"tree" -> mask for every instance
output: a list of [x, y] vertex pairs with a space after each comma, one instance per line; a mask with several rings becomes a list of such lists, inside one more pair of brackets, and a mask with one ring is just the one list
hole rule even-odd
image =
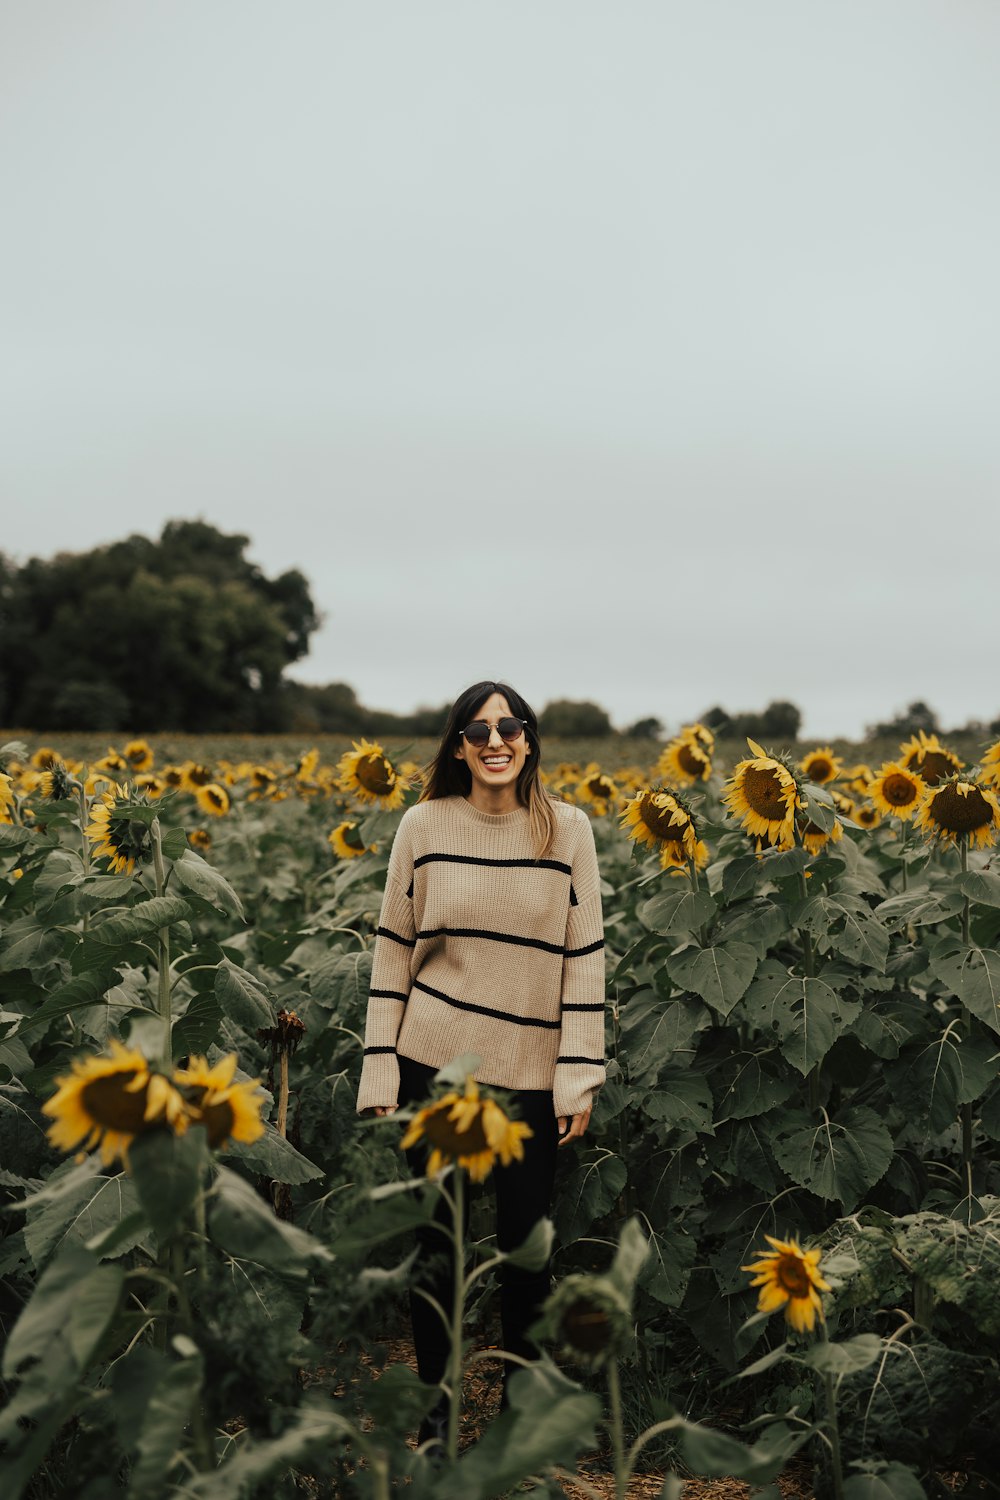
[[633, 723], [624, 732], [627, 737], [639, 739], [653, 739], [658, 740], [664, 737], [665, 732], [663, 723], [658, 717], [648, 716]]
[[590, 701], [554, 700], [545, 707], [539, 718], [539, 726], [542, 733], [562, 737], [603, 737], [614, 733], [609, 717], [604, 709]]
[[171, 521], [157, 542], [139, 535], [81, 554], [60, 553], [49, 561], [33, 558], [18, 570], [7, 563], [0, 573], [0, 615], [5, 649], [0, 660], [4, 717], [12, 723], [39, 728], [100, 727], [143, 730], [236, 731], [277, 730], [286, 723], [283, 670], [307, 651], [310, 636], [320, 623], [304, 575], [291, 569], [272, 581], [244, 556], [249, 537], [223, 534], [204, 521]]
[[883, 736], [903, 738], [917, 734], [922, 730], [928, 733], [938, 733], [939, 723], [937, 713], [921, 700], [915, 700], [893, 718], [867, 727], [867, 733], [873, 737]]

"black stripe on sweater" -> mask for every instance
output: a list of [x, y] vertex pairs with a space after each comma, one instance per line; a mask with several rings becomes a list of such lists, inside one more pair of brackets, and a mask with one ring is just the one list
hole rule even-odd
[[605, 1061], [603, 1058], [599, 1059], [582, 1056], [561, 1056], [556, 1059], [556, 1065], [565, 1064], [569, 1065], [588, 1064], [601, 1067], [605, 1067]]
[[605, 1001], [592, 1003], [564, 1003], [561, 1008], [565, 1012], [569, 1011], [578, 1012], [601, 1011], [605, 1010]]
[[364, 1055], [367, 1056], [379, 1054], [395, 1054], [396, 1050], [395, 1046], [375, 1046], [364, 1048]]
[[416, 988], [452, 1007], [468, 1012], [485, 1016], [497, 1020], [547, 1029], [560, 1029], [560, 1021], [530, 1017], [526, 1017], [463, 1001], [432, 988], [418, 980], [414, 982]]
[[376, 929], [376, 936], [385, 937], [401, 945], [411, 948], [415, 948], [416, 944], [416, 940], [407, 938], [385, 927], [379, 926]]
[[534, 948], [553, 954], [562, 956], [564, 952], [562, 945], [553, 944], [545, 941], [512, 934], [485, 930], [442, 927], [437, 929], [417, 931], [417, 940], [427, 940], [439, 937], [449, 937], [481, 939]]
[[604, 940], [598, 940], [591, 944], [578, 949], [567, 949], [563, 951], [566, 958], [575, 958], [591, 954], [605, 948]]
[[499, 868], [530, 868], [551, 869], [567, 875], [571, 875], [571, 867], [563, 862], [544, 859], [535, 860], [524, 858], [492, 858], [437, 852], [432, 852], [419, 857], [412, 862], [415, 869], [432, 862], [452, 862], [460, 864]]
[[369, 992], [369, 998], [386, 998], [400, 1001], [405, 1004], [409, 998], [406, 993], [387, 990], [371, 989]]

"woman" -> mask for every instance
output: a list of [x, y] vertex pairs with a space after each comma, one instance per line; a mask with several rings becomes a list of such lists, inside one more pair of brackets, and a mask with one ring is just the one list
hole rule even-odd
[[[376, 940], [357, 1110], [386, 1115], [399, 1106], [428, 1099], [436, 1071], [464, 1052], [478, 1055], [477, 1081], [513, 1091], [512, 1113], [529, 1124], [533, 1133], [524, 1143], [524, 1160], [493, 1168], [498, 1247], [514, 1250], [550, 1208], [557, 1147], [584, 1137], [595, 1093], [604, 1080], [604, 961], [600, 883], [593, 835], [587, 814], [546, 794], [540, 779], [540, 743], [535, 713], [509, 685], [486, 680], [466, 689], [453, 706], [419, 801], [402, 816], [393, 845]], [[443, 1237], [429, 1225], [420, 1233], [410, 1306], [420, 1379], [435, 1386], [443, 1379], [448, 1353], [447, 1336], [433, 1307], [415, 1290], [418, 1283], [449, 1307], [452, 1270], [439, 1254]], [[549, 1268], [532, 1273], [507, 1264], [500, 1269], [503, 1347], [527, 1359], [539, 1354], [526, 1335], [549, 1291]], [[421, 1441], [439, 1434], [447, 1410], [442, 1401], [421, 1428]], [[419, 1145], [406, 1153], [412, 1172], [423, 1173], [427, 1156]], [[505, 1363], [502, 1409], [507, 1405], [507, 1379], [516, 1367]]]

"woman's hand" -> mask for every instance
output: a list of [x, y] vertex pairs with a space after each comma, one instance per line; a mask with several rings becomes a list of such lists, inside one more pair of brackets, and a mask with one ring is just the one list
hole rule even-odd
[[586, 1111], [569, 1117], [558, 1117], [557, 1122], [559, 1133], [559, 1139], [558, 1143], [560, 1147], [571, 1140], [582, 1138], [589, 1125], [592, 1110], [589, 1106]]
[[381, 1117], [388, 1116], [395, 1112], [397, 1106], [377, 1106], [373, 1107], [373, 1112], [376, 1116]]

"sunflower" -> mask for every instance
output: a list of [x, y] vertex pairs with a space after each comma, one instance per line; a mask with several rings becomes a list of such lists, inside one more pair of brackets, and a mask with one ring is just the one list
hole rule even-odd
[[807, 780], [817, 784], [823, 785], [834, 780], [840, 775], [842, 762], [829, 747], [815, 749], [807, 754], [800, 763], [800, 768]]
[[124, 747], [122, 754], [132, 769], [138, 772], [148, 772], [154, 764], [154, 752], [148, 742], [143, 739], [136, 739], [128, 742]]
[[576, 1272], [563, 1278], [545, 1304], [540, 1331], [557, 1342], [565, 1354], [577, 1364], [596, 1370], [627, 1347], [633, 1332], [631, 1310], [627, 1299], [617, 1284], [608, 1277]]
[[707, 849], [698, 841], [696, 825], [690, 813], [678, 796], [663, 789], [645, 787], [627, 802], [621, 816], [621, 826], [629, 831], [629, 837], [639, 844], [646, 844], [660, 851], [662, 867], [684, 868], [692, 860], [700, 867], [707, 859]]
[[713, 751], [715, 744], [715, 736], [712, 730], [700, 722], [695, 722], [680, 729], [678, 737], [693, 739], [700, 743], [710, 756]]
[[206, 829], [198, 828], [190, 831], [187, 836], [189, 844], [197, 850], [208, 850], [212, 844], [212, 837]]
[[901, 763], [905, 769], [919, 773], [928, 786], [933, 786], [961, 771], [964, 765], [957, 755], [939, 742], [936, 734], [928, 735], [922, 730], [899, 748]]
[[253, 765], [248, 768], [247, 775], [250, 785], [248, 796], [248, 801], [255, 801], [271, 794], [276, 786], [276, 776], [268, 767], [261, 765]]
[[212, 816], [221, 817], [228, 813], [231, 805], [228, 791], [218, 783], [210, 783], [198, 787], [195, 791], [195, 799], [201, 810]]
[[821, 1252], [817, 1250], [802, 1250], [795, 1238], [785, 1242], [765, 1234], [768, 1243], [773, 1247], [772, 1252], [761, 1252], [758, 1261], [740, 1268], [755, 1274], [750, 1285], [759, 1287], [758, 1310], [768, 1314], [783, 1309], [786, 1320], [798, 1333], [812, 1331], [818, 1318], [821, 1322], [825, 1319], [819, 1292], [832, 1290], [820, 1273]]
[[855, 801], [843, 793], [833, 788], [830, 794], [835, 808], [844, 818], [853, 818], [855, 809]]
[[68, 800], [78, 791], [79, 785], [73, 778], [65, 764], [57, 759], [50, 768], [40, 773], [38, 789], [43, 797], [52, 800]]
[[51, 770], [57, 765], [62, 764], [62, 757], [54, 748], [47, 746], [41, 746], [30, 756], [30, 766], [39, 771]]
[[791, 847], [794, 835], [794, 812], [800, 804], [798, 788], [794, 775], [783, 762], [770, 756], [753, 740], [747, 739], [755, 757], [738, 763], [723, 795], [723, 801], [749, 834], [766, 838], [772, 846], [784, 848]]
[[431, 1147], [426, 1176], [434, 1178], [443, 1167], [452, 1162], [466, 1169], [472, 1181], [481, 1183], [490, 1172], [498, 1157], [504, 1167], [514, 1160], [524, 1160], [523, 1141], [534, 1133], [526, 1123], [510, 1119], [492, 1097], [480, 1097], [478, 1085], [470, 1075], [466, 1080], [464, 1096], [453, 1091], [419, 1111], [412, 1119], [400, 1144], [403, 1151], [423, 1140]]
[[993, 786], [1000, 786], [1000, 741], [996, 741], [985, 753], [982, 758], [979, 779], [981, 784]]
[[319, 749], [314, 748], [301, 755], [296, 767], [296, 779], [300, 781], [309, 781], [314, 775], [319, 763]]
[[128, 761], [112, 747], [109, 747], [107, 754], [99, 760], [92, 763], [91, 770], [107, 777], [127, 776], [130, 769]]
[[332, 830], [328, 836], [328, 841], [336, 855], [342, 859], [356, 858], [368, 852], [376, 852], [374, 846], [370, 850], [364, 843], [358, 831], [359, 825], [355, 822], [345, 821]]
[[205, 765], [190, 760], [185, 762], [181, 768], [181, 785], [183, 789], [192, 792], [196, 792], [198, 788], [213, 783], [214, 774], [211, 768]]
[[0, 772], [0, 823], [12, 823], [11, 810], [16, 802], [11, 777], [5, 773]]
[[142, 862], [151, 857], [151, 837], [149, 827], [143, 822], [128, 817], [130, 807], [143, 804], [146, 799], [131, 792], [128, 786], [113, 784], [91, 807], [91, 821], [85, 829], [86, 836], [95, 846], [93, 853], [96, 858], [107, 857], [114, 873], [132, 874], [137, 861]]
[[919, 810], [927, 794], [928, 787], [920, 775], [897, 762], [885, 762], [873, 777], [868, 788], [868, 794], [879, 815], [896, 817], [905, 821], [911, 819]]
[[993, 847], [995, 834], [1000, 827], [1000, 804], [993, 790], [956, 777], [931, 790], [920, 811], [916, 825], [944, 842], [956, 843], [965, 835], [971, 847]]
[[591, 763], [575, 788], [577, 799], [591, 808], [596, 816], [605, 816], [615, 807], [619, 796], [618, 789], [613, 779], [601, 771], [596, 763]]
[[174, 789], [181, 789], [184, 785], [184, 767], [172, 764], [167, 764], [161, 768], [159, 775], [161, 781], [167, 786]]
[[665, 747], [660, 756], [657, 767], [658, 774], [667, 781], [687, 785], [708, 780], [712, 769], [711, 759], [703, 745], [693, 736], [683, 732]]
[[855, 823], [859, 826], [870, 829], [876, 827], [880, 823], [882, 814], [872, 801], [864, 801], [856, 805], [853, 816]]
[[236, 1053], [228, 1053], [210, 1068], [206, 1057], [191, 1055], [187, 1069], [174, 1069], [173, 1082], [181, 1088], [192, 1123], [206, 1125], [209, 1147], [223, 1146], [230, 1139], [249, 1144], [264, 1134], [265, 1127], [260, 1117], [262, 1098], [259, 1078], [233, 1084], [237, 1060]]
[[403, 803], [406, 784], [397, 773], [380, 745], [362, 738], [360, 742], [353, 742], [353, 750], [342, 756], [338, 764], [340, 790], [352, 793], [362, 801], [377, 802], [386, 810], [398, 808]]
[[828, 842], [839, 842], [843, 834], [843, 828], [839, 820], [835, 820], [830, 830], [826, 831], [810, 820], [802, 823], [800, 829], [801, 840], [805, 848], [812, 854], [818, 854]]
[[82, 1143], [87, 1151], [100, 1144], [102, 1160], [106, 1166], [120, 1155], [127, 1161], [127, 1149], [137, 1135], [167, 1123], [177, 1134], [183, 1133], [188, 1122], [181, 1096], [165, 1077], [151, 1071], [143, 1054], [113, 1039], [110, 1043], [111, 1055], [72, 1060], [70, 1073], [54, 1079], [59, 1090], [41, 1107], [54, 1120], [47, 1133], [52, 1146], [68, 1153]]
[[147, 794], [150, 800], [155, 800], [162, 796], [167, 789], [165, 782], [157, 775], [149, 773], [141, 773], [134, 778], [133, 784], [136, 789]]
[[865, 795], [873, 776], [871, 768], [865, 763], [859, 763], [853, 766], [842, 768], [839, 779], [847, 785], [848, 790], [861, 795]]

